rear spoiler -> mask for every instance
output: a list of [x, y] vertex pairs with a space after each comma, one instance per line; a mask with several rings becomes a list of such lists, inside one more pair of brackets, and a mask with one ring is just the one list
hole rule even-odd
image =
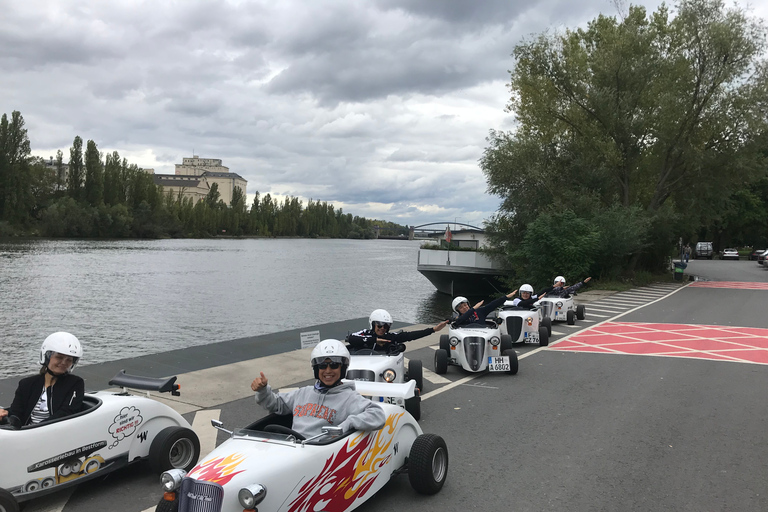
[[176, 384], [177, 376], [158, 378], [146, 377], [127, 374], [122, 370], [109, 381], [108, 385], [119, 386], [125, 390], [126, 388], [162, 392], [169, 392], [174, 396], [180, 396], [180, 385]]
[[377, 396], [399, 398], [410, 398], [415, 396], [416, 380], [411, 380], [405, 383], [390, 383], [348, 380], [344, 379], [344, 383], [354, 383], [356, 389], [361, 395], [368, 396]]

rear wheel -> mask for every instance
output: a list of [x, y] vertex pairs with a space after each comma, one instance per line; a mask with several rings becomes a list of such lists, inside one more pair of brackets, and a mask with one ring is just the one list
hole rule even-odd
[[575, 314], [573, 310], [569, 310], [568, 312], [567, 310], [567, 324], [570, 325], [574, 325], [575, 323]]
[[157, 435], [150, 446], [149, 457], [150, 464], [156, 472], [161, 473], [170, 469], [183, 469], [188, 472], [195, 466], [200, 454], [200, 445], [199, 440], [195, 432], [188, 428], [176, 426], [172, 426], [164, 429]]
[[518, 359], [516, 351], [512, 349], [501, 352], [503, 356], [508, 356], [510, 364], [510, 369], [507, 373], [511, 375], [514, 375], [518, 373]]
[[542, 324], [547, 330], [548, 335], [551, 336], [552, 332], [552, 322], [550, 318], [546, 317], [542, 320]]
[[439, 348], [446, 351], [446, 352], [450, 350], [450, 347], [449, 336], [445, 334], [440, 336], [439, 343]]
[[501, 335], [500, 348], [501, 352], [512, 349], [513, 341], [512, 342], [512, 337], [509, 335]]
[[439, 374], [443, 374], [447, 373], [448, 361], [448, 351], [441, 349], [435, 351], [434, 365], [435, 369], [435, 373]]
[[420, 392], [424, 390], [423, 383], [423, 368], [421, 360], [410, 360], [408, 366], [408, 378], [416, 381], [416, 386]]
[[548, 346], [549, 342], [549, 336], [546, 328], [544, 327], [539, 327], [539, 332], [540, 346]]
[[19, 512], [20, 508], [18, 503], [11, 493], [3, 489], [0, 489], [0, 512]]
[[440, 491], [447, 477], [448, 465], [448, 455], [446, 443], [440, 436], [433, 434], [422, 434], [415, 439], [410, 449], [408, 461], [408, 474], [411, 485], [415, 491], [421, 494], [431, 495]]
[[409, 398], [405, 400], [405, 408], [407, 412], [411, 414], [416, 421], [420, 421], [420, 410], [421, 398], [417, 392], [416, 396]]
[[585, 306], [583, 305], [577, 305], [576, 314], [577, 319], [580, 320], [584, 320], [585, 318]]

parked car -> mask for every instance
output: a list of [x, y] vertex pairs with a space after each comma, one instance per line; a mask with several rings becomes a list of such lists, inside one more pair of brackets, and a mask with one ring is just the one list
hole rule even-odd
[[731, 259], [738, 260], [739, 258], [739, 253], [737, 249], [731, 248], [727, 248], [722, 251], [721, 259]]
[[694, 253], [694, 259], [703, 258], [712, 259], [714, 254], [712, 242], [697, 242]]
[[755, 249], [750, 253], [749, 258], [751, 260], [757, 261], [760, 254], [764, 252], [767, 249]]

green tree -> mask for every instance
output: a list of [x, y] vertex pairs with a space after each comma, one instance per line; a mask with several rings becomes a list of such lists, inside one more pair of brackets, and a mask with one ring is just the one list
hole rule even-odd
[[66, 175], [65, 168], [63, 160], [63, 153], [61, 150], [57, 150], [55, 162], [56, 176], [56, 190], [59, 191], [66, 187]]
[[584, 29], [568, 30], [563, 34], [543, 34], [514, 48], [517, 65], [511, 74], [509, 111], [514, 113], [519, 124], [513, 132], [491, 132], [481, 163], [491, 191], [504, 199], [490, 227], [499, 246], [506, 239], [514, 245], [524, 238], [528, 225], [554, 204], [588, 220], [615, 206], [640, 208], [645, 219], [635, 225], [639, 239], [628, 265], [630, 272], [638, 261], [657, 265], [673, 242], [666, 220], [702, 226], [713, 216], [711, 201], [749, 184], [765, 169], [759, 143], [767, 128], [764, 106], [768, 91], [768, 68], [764, 59], [765, 31], [759, 22], [747, 17], [739, 8], [726, 9], [719, 0], [681, 0], [672, 19], [664, 5], [649, 16], [643, 7], [632, 6], [623, 20], [600, 15]]
[[85, 155], [85, 197], [87, 202], [93, 206], [97, 206], [103, 202], [104, 198], [104, 175], [101, 157], [96, 144], [93, 140], [88, 140]]
[[76, 136], [70, 149], [70, 154], [69, 171], [67, 183], [67, 191], [70, 197], [78, 201], [83, 199], [83, 191], [84, 169], [82, 149], [82, 139], [78, 136]]
[[0, 219], [16, 225], [22, 224], [28, 219], [29, 211], [32, 207], [32, 197], [30, 191], [29, 166], [31, 149], [24, 120], [19, 111], [13, 111], [10, 122], [4, 113], [0, 119]]

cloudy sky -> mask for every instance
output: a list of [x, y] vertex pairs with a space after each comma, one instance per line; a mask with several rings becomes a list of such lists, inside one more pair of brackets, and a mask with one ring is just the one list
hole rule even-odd
[[[499, 198], [486, 194], [486, 183], [478, 164], [489, 129], [510, 129], [514, 118], [504, 112], [512, 49], [523, 38], [539, 32], [581, 26], [601, 13], [615, 16], [617, 9], [610, 0], [544, 0], [529, 2], [506, 0], [201, 0], [77, 0], [0, 0], [0, 112], [20, 111], [25, 118], [34, 154], [47, 158], [60, 149], [67, 155], [75, 135], [94, 140], [103, 152], [116, 150], [130, 162], [170, 174], [185, 155], [215, 158], [248, 180], [248, 192], [329, 201], [353, 214], [413, 225], [451, 220], [478, 225], [498, 208]], [[654, 11], [660, 2], [652, 0], [643, 5]], [[765, 7], [758, 7], [754, 14], [765, 17]]]

